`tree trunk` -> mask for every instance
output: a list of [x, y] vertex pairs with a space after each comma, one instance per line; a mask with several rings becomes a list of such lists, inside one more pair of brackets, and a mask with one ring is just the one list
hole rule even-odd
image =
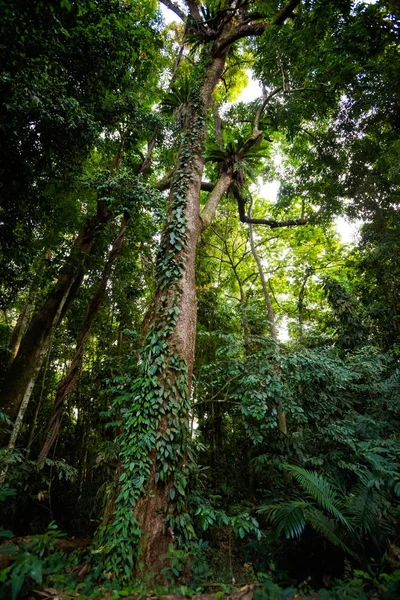
[[[173, 177], [157, 263], [156, 289], [151, 311], [144, 328], [147, 333], [139, 364], [140, 376], [132, 385], [130, 401], [123, 414], [123, 430], [118, 440], [122, 462], [113, 521], [99, 532], [98, 541], [102, 552], [105, 547], [113, 550], [110, 556], [114, 571], [122, 568], [134, 553], [136, 559], [136, 574], [140, 577], [158, 573], [168, 564], [162, 557], [168, 553], [168, 547], [178, 532], [184, 539], [191, 535], [191, 525], [185, 517], [185, 499], [187, 448], [197, 312], [195, 281], [195, 261], [197, 241], [202, 230], [212, 217], [220, 196], [218, 191], [211, 198], [211, 210], [205, 209], [203, 222], [200, 212], [200, 192], [204, 161], [207, 117], [213, 91], [222, 74], [230, 47], [236, 41], [250, 35], [261, 35], [270, 25], [281, 25], [290, 15], [301, 0], [289, 0], [288, 5], [283, 8], [271, 22], [251, 23], [239, 9], [235, 18], [226, 18], [216, 36], [210, 41], [208, 28], [203, 23], [197, 2], [191, 1], [186, 3], [192, 18], [206, 37], [200, 59], [192, 71], [190, 97], [186, 103], [185, 120], [180, 151]], [[230, 184], [231, 174], [219, 180], [219, 189], [224, 190]]]
[[81, 332], [78, 338], [74, 357], [64, 377], [58, 386], [53, 413], [50, 419], [47, 429], [44, 444], [38, 456], [38, 467], [40, 468], [44, 463], [57, 437], [60, 428], [62, 412], [67, 398], [71, 393], [75, 387], [78, 380], [83, 358], [84, 350], [94, 318], [98, 311], [105, 294], [106, 289], [112, 268], [122, 247], [125, 237], [128, 219], [124, 218], [117, 236], [114, 242], [107, 262], [104, 268], [101, 279], [95, 291], [87, 311]]
[[45, 249], [42, 254], [39, 264], [37, 267], [36, 276], [29, 290], [28, 296], [20, 313], [16, 324], [11, 336], [8, 348], [10, 352], [9, 360], [11, 364], [18, 353], [20, 344], [23, 336], [26, 330], [34, 308], [37, 293], [41, 280], [47, 253], [47, 249]]
[[[228, 49], [215, 56], [206, 58], [207, 66], [197, 66], [186, 114], [185, 126], [180, 150], [171, 186], [167, 209], [167, 219], [163, 230], [157, 263], [155, 296], [144, 327], [147, 334], [142, 351], [141, 377], [135, 382], [130, 406], [126, 410], [123, 418], [124, 428], [120, 437], [121, 475], [114, 506], [113, 522], [109, 524], [109, 529], [98, 532], [101, 545], [119, 528], [129, 529], [126, 539], [127, 548], [123, 551], [121, 541], [118, 545], [123, 555], [137, 551], [136, 576], [160, 573], [167, 563], [163, 558], [175, 536], [173, 516], [180, 513], [184, 521], [183, 514], [187, 442], [189, 426], [190, 396], [194, 357], [197, 311], [195, 280], [195, 261], [197, 241], [210, 216], [207, 209], [204, 224], [200, 212], [200, 192], [203, 169], [207, 114], [212, 92], [222, 73]], [[132, 506], [133, 514], [127, 506]]]
[[29, 295], [24, 304], [12, 333], [9, 344], [8, 348], [10, 353], [9, 356], [10, 364], [14, 360], [18, 352], [21, 341], [32, 311], [33, 304], [33, 300], [30, 292]]
[[[31, 372], [31, 376], [27, 384], [18, 412], [10, 438], [8, 445], [8, 451], [13, 451], [16, 445], [17, 440], [22, 427], [25, 414], [37, 378], [39, 374], [44, 357], [51, 349], [54, 333], [62, 312], [65, 300], [68, 295], [68, 290], [64, 297], [64, 302], [60, 303], [57, 312], [54, 317], [52, 325], [48, 336], [40, 349], [39, 359], [36, 363], [35, 367]], [[4, 483], [8, 468], [7, 466], [0, 474], [0, 484]]]
[[26, 394], [32, 380], [39, 371], [45, 354], [43, 350], [49, 338], [51, 330], [57, 327], [77, 294], [82, 281], [85, 262], [99, 231], [111, 218], [111, 213], [99, 202], [97, 215], [90, 219], [76, 239], [70, 254], [54, 288], [42, 306], [33, 316], [27, 331], [21, 341], [18, 353], [7, 371], [3, 383], [1, 397], [1, 407], [9, 418], [15, 418], [24, 397], [26, 401]]
[[[156, 434], [164, 436], [169, 428], [174, 426], [188, 432], [188, 410], [194, 358], [197, 311], [195, 280], [195, 261], [197, 241], [203, 228], [200, 212], [200, 189], [204, 165], [205, 123], [212, 92], [222, 72], [225, 61], [226, 52], [221, 56], [215, 57], [209, 66], [198, 95], [188, 108], [185, 129], [186, 135], [182, 145], [169, 200], [168, 221], [163, 233], [162, 251], [158, 260], [159, 279], [149, 331], [168, 331], [167, 367], [162, 375], [162, 382], [166, 387], [177, 387], [177, 400], [180, 405], [175, 412], [172, 403], [165, 402], [165, 413], [159, 420]], [[160, 468], [161, 454], [154, 449], [151, 455], [150, 477], [145, 491], [135, 507], [135, 517], [142, 532], [139, 545], [142, 568], [138, 567], [138, 576], [143, 576], [146, 572], [159, 573], [166, 563], [161, 557], [168, 553], [168, 547], [171, 542], [171, 534], [166, 533], [163, 512], [170, 503], [174, 480], [173, 472], [168, 473], [165, 481], [160, 484], [155, 475]], [[176, 308], [177, 319], [171, 325], [165, 314], [165, 307]], [[174, 385], [175, 366], [181, 369], [182, 390]], [[173, 256], [180, 272], [170, 278], [169, 273]], [[182, 246], [174, 244], [173, 232], [182, 233]], [[185, 448], [183, 443], [179, 462], [183, 462]]]
[[[262, 287], [265, 302], [267, 310], [270, 332], [270, 334], [276, 344], [276, 348], [279, 349], [279, 340], [276, 325], [276, 321], [271, 299], [265, 275], [261, 261], [258, 255], [254, 241], [253, 227], [251, 223], [249, 223], [249, 234], [252, 254], [256, 262]], [[277, 404], [277, 418], [279, 431], [286, 435], [287, 433], [287, 429], [286, 416], [280, 399]], [[279, 373], [279, 367], [277, 363], [274, 363], [274, 369]], [[249, 210], [250, 213], [251, 208]]]

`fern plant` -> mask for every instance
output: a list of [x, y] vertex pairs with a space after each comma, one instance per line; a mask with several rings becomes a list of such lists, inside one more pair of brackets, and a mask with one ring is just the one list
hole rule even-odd
[[171, 85], [170, 91], [165, 94], [161, 104], [161, 112], [168, 116], [174, 116], [178, 124], [182, 126], [191, 91], [191, 86], [189, 78], [185, 78]]
[[352, 545], [361, 546], [366, 538], [379, 546], [380, 533], [388, 533], [391, 527], [380, 511], [380, 506], [384, 501], [384, 494], [380, 495], [373, 485], [376, 479], [365, 480], [365, 473], [347, 494], [333, 481], [332, 482], [322, 475], [295, 465], [283, 464], [283, 469], [290, 474], [300, 487], [303, 493], [299, 498], [279, 504], [261, 506], [258, 512], [266, 514], [268, 518], [275, 526], [278, 534], [284, 534], [287, 539], [300, 537], [307, 524], [331, 543], [350, 555], [356, 557], [356, 553], [349, 546], [349, 540]]
[[300, 537], [307, 524], [334, 545], [341, 548], [346, 554], [355, 555], [347, 545], [342, 531], [353, 532], [353, 526], [344, 513], [344, 502], [337, 490], [321, 475], [298, 466], [285, 464], [283, 468], [294, 478], [303, 490], [304, 496], [299, 500], [293, 500], [280, 504], [263, 506], [259, 508], [259, 513], [265, 513], [270, 521], [275, 525], [279, 534], [283, 533], [287, 539]]
[[259, 143], [246, 148], [247, 140], [241, 136], [237, 136], [235, 140], [230, 140], [221, 148], [215, 144], [210, 145], [207, 151], [206, 158], [206, 162], [213, 162], [218, 163], [221, 171], [225, 171], [232, 169], [236, 180], [243, 184], [246, 176], [251, 179], [255, 179], [257, 175], [257, 171], [263, 158], [265, 158], [268, 146], [265, 142], [261, 141]]

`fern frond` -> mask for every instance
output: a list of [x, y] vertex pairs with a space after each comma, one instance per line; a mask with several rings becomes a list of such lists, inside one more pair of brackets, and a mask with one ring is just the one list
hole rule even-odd
[[258, 512], [265, 513], [270, 521], [276, 526], [277, 533], [283, 533], [287, 539], [299, 537], [304, 530], [306, 523], [305, 514], [305, 510], [310, 507], [306, 502], [293, 501], [277, 505], [269, 505], [258, 508]]
[[283, 468], [290, 473], [305, 491], [309, 497], [315, 501], [322, 508], [342, 523], [347, 529], [351, 530], [352, 526], [342, 513], [343, 505], [336, 492], [325, 478], [321, 475], [313, 471], [309, 471], [296, 465], [284, 464]]
[[316, 531], [325, 537], [329, 542], [338, 547], [351, 556], [356, 557], [355, 553], [346, 545], [340, 537], [336, 529], [336, 525], [334, 520], [329, 518], [316, 508], [315, 507], [311, 507], [305, 511], [306, 522]]
[[173, 110], [178, 108], [183, 105], [187, 104], [191, 90], [190, 85], [190, 81], [187, 77], [178, 83], [171, 86], [171, 90], [165, 94], [161, 104], [162, 108], [162, 112], [169, 114], [173, 112]]
[[360, 483], [353, 487], [350, 493], [348, 505], [348, 510], [357, 529], [364, 533], [370, 533], [374, 531], [378, 528], [378, 518], [379, 508], [376, 502], [376, 494], [373, 489], [373, 488], [362, 483]]

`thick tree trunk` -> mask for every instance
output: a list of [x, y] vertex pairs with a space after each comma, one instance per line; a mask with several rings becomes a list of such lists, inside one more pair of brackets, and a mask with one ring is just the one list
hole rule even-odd
[[84, 350], [94, 318], [98, 311], [103, 300], [112, 268], [122, 247], [125, 237], [128, 219], [124, 218], [121, 225], [119, 232], [114, 242], [100, 280], [87, 310], [82, 329], [78, 338], [76, 346], [75, 354], [66, 374], [58, 386], [53, 413], [50, 419], [47, 429], [44, 444], [38, 456], [38, 467], [41, 467], [46, 459], [58, 435], [60, 427], [62, 413], [66, 400], [74, 389], [78, 380], [83, 358]]
[[117, 490], [118, 498], [113, 497], [110, 503], [114, 508], [113, 521], [98, 533], [101, 546], [120, 528], [132, 532], [126, 535], [127, 548], [123, 549], [119, 541], [122, 556], [137, 551], [136, 576], [141, 577], [157, 574], [169, 563], [163, 558], [168, 552], [169, 544], [175, 539], [171, 519], [175, 513], [183, 516], [185, 476], [191, 385], [194, 358], [197, 311], [195, 280], [195, 262], [197, 242], [201, 232], [211, 219], [220, 194], [226, 192], [228, 181], [224, 176], [205, 211], [203, 222], [200, 210], [200, 191], [203, 170], [207, 115], [212, 93], [222, 73], [228, 48], [214, 56], [206, 56], [204, 66], [198, 67], [187, 109], [182, 143], [172, 181], [167, 208], [167, 219], [163, 230], [157, 263], [156, 292], [144, 326], [146, 334], [140, 366], [142, 374], [135, 383], [131, 405], [127, 407], [123, 419], [124, 427], [120, 437], [121, 475]]
[[[204, 225], [200, 213], [200, 192], [202, 175], [204, 167], [204, 149], [206, 130], [205, 123], [212, 92], [222, 72], [226, 55], [225, 51], [221, 56], [215, 57], [207, 68], [198, 96], [188, 108], [185, 126], [186, 135], [182, 145], [169, 198], [168, 221], [163, 233], [162, 252], [159, 257], [158, 271], [167, 277], [160, 279], [153, 307], [149, 331], [169, 329], [165, 313], [165, 306], [177, 307], [177, 317], [168, 336], [168, 360], [170, 367], [175, 354], [178, 363], [186, 366], [184, 398], [176, 398], [177, 402], [189, 404], [194, 357], [197, 314], [195, 279], [195, 262], [197, 241]], [[136, 504], [134, 514], [142, 533], [139, 544], [141, 568], [137, 568], [139, 577], [147, 573], [159, 573], [166, 563], [161, 557], [167, 553], [173, 534], [166, 531], [163, 513], [171, 501], [171, 492], [174, 482], [172, 474], [162, 483], [156, 480], [160, 458], [155, 448], [151, 454], [150, 476], [144, 493]], [[184, 405], [178, 412], [181, 423], [177, 422], [171, 407], [165, 406], [166, 413], [159, 420], [156, 435], [164, 436], [168, 428], [174, 425], [184, 431], [188, 429], [188, 412]], [[174, 257], [181, 266], [180, 279], [170, 278], [164, 267], [169, 264], [169, 257]], [[185, 243], [181, 251], [174, 243], [174, 231], [181, 231], [184, 226]], [[167, 368], [162, 377], [164, 386], [173, 385], [174, 369]], [[180, 220], [182, 216], [186, 222]]]
[[18, 353], [9, 368], [4, 379], [1, 394], [1, 407], [8, 417], [15, 418], [22, 402], [33, 379], [40, 369], [45, 353], [43, 349], [46, 345], [52, 329], [57, 327], [77, 294], [82, 280], [87, 256], [99, 231], [112, 216], [102, 203], [99, 203], [97, 215], [90, 219], [77, 238], [70, 254], [54, 288], [47, 298], [43, 305], [33, 316], [29, 326], [21, 342]]
[[[165, 224], [157, 264], [156, 290], [151, 312], [144, 329], [147, 333], [140, 361], [140, 377], [133, 383], [130, 405], [126, 407], [123, 417], [123, 429], [119, 441], [122, 462], [113, 522], [99, 532], [98, 540], [101, 548], [112, 547], [114, 553], [119, 551], [117, 562], [122, 568], [128, 556], [137, 550], [136, 573], [139, 577], [160, 572], [167, 563], [163, 558], [174, 536], [171, 525], [180, 527], [183, 537], [190, 535], [190, 528], [184, 514], [185, 473], [192, 373], [193, 369], [197, 312], [195, 282], [195, 261], [197, 240], [203, 228], [214, 214], [214, 208], [204, 210], [204, 224], [200, 212], [200, 192], [204, 161], [207, 116], [213, 91], [222, 74], [230, 47], [236, 41], [250, 35], [261, 35], [270, 25], [281, 25], [301, 0], [291, 0], [270, 23], [251, 23], [239, 9], [235, 19], [228, 17], [211, 41], [209, 28], [203, 23], [197, 2], [187, 1], [186, 5], [197, 26], [206, 38], [201, 58], [193, 70], [191, 92], [186, 107], [181, 147], [171, 186]], [[229, 187], [231, 174], [219, 181], [221, 191]], [[221, 196], [216, 191], [216, 197], [211, 197], [211, 204], [215, 207]], [[176, 13], [184, 17], [184, 13], [174, 5]]]

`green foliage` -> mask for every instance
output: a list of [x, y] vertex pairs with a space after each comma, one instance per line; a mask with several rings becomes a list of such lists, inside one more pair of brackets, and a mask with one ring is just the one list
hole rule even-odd
[[351, 527], [342, 513], [343, 506], [337, 494], [330, 484], [322, 476], [315, 472], [311, 472], [297, 466], [291, 465], [282, 465], [285, 470], [290, 473], [308, 495], [326, 511], [348, 528]]
[[[198, 4], [199, 16], [161, 32], [156, 0], [125, 2], [117, 0], [45, 2], [1, 1], [0, 52], [3, 59], [0, 112], [2, 147], [0, 302], [1, 373], [8, 367], [10, 334], [23, 309], [38, 310], [64, 267], [74, 240], [94, 211], [105, 209], [112, 217], [86, 257], [80, 293], [56, 332], [34, 389], [16, 450], [1, 450], [1, 470], [8, 469], [7, 484], [0, 492], [4, 526], [22, 534], [39, 530], [54, 518], [73, 535], [91, 535], [98, 528], [85, 581], [70, 581], [68, 572], [61, 574], [62, 557], [54, 552], [54, 562], [37, 540], [17, 555], [2, 577], [14, 597], [32, 580], [38, 586], [49, 580], [75, 594], [120, 597], [150, 590], [132, 582], [147, 533], [141, 530], [141, 512], [149, 500], [160, 499], [153, 517], [174, 534], [162, 575], [181, 593], [192, 593], [204, 582], [260, 581], [259, 600], [291, 598], [294, 580], [301, 596], [338, 577], [348, 577], [320, 593], [320, 598], [362, 598], [370, 593], [395, 594], [398, 583], [399, 466], [398, 271], [399, 93], [398, 16], [395, 2], [300, 2], [284, 26], [265, 28], [264, 34], [235, 42], [219, 53], [221, 76], [213, 91], [213, 111], [205, 106], [202, 85], [212, 81], [209, 65], [221, 33], [237, 32], [240, 18], [249, 26], [274, 19], [283, 4], [275, 0], [236, 4], [212, 0]], [[177, 333], [191, 231], [187, 221], [189, 183], [201, 174], [204, 159], [208, 185], [228, 171], [252, 203], [253, 217], [286, 220], [309, 219], [307, 227], [254, 227], [254, 238], [266, 281], [263, 286], [250, 249], [248, 226], [238, 222], [237, 207], [230, 194], [221, 199], [214, 222], [199, 239], [196, 272], [199, 321], [193, 387], [188, 389], [191, 366], [181, 357], [182, 330]], [[125, 244], [108, 280], [104, 299], [86, 344], [78, 384], [65, 403], [55, 453], [38, 473], [36, 463], [63, 373], [71, 362], [90, 296], [99, 280], [110, 243], [122, 215], [131, 217]], [[262, 133], [258, 144], [250, 144], [261, 99], [227, 106], [246, 79], [250, 65], [269, 98], [258, 125]], [[364, 220], [361, 243], [355, 251], [343, 247], [335, 232], [334, 216], [343, 211]], [[277, 200], [264, 198], [266, 181], [280, 186]], [[279, 431], [277, 414], [285, 414], [288, 432]], [[11, 430], [12, 422], [0, 415], [2, 429]], [[193, 587], [185, 587], [189, 560]], [[354, 564], [365, 569], [352, 577]], [[273, 310], [266, 311], [266, 290]], [[168, 197], [157, 192], [170, 185]], [[208, 200], [202, 191], [199, 206]]]
[[[55, 544], [57, 540], [65, 535], [58, 531], [56, 524], [51, 522], [45, 534], [33, 536], [28, 542], [18, 548], [12, 545], [1, 547], [1, 553], [7, 552], [12, 554], [12, 560], [11, 565], [7, 567], [0, 572], [0, 580], [3, 585], [0, 594], [0, 598], [11, 598], [11, 600], [16, 600], [25, 584], [29, 584], [32, 579], [35, 583], [35, 585], [40, 587], [44, 580], [50, 577], [53, 581], [57, 579], [57, 574], [64, 569], [65, 563], [65, 557], [63, 553], [55, 550]], [[12, 532], [2, 531], [0, 537], [12, 537]]]

